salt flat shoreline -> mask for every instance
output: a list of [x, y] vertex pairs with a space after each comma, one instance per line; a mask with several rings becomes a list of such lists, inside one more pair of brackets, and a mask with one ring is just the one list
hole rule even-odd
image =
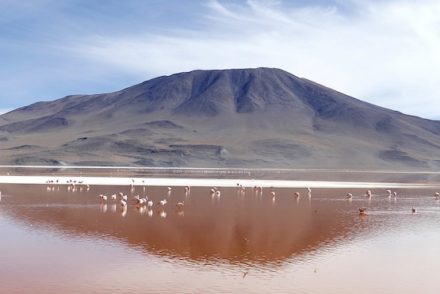
[[440, 171], [426, 170], [376, 170], [348, 169], [318, 168], [238, 168], [230, 167], [226, 168], [216, 167], [212, 168], [202, 167], [158, 167], [154, 166], [150, 167], [146, 166], [83, 166], [61, 165], [0, 165], [0, 169], [19, 169], [36, 170], [40, 169], [57, 170], [122, 170], [157, 171], [168, 171], [203, 172], [216, 173], [214, 172], [229, 173], [235, 173], [264, 172], [303, 172], [344, 173], [379, 174], [426, 174], [439, 175]]
[[424, 183], [396, 183], [374, 182], [332, 181], [309, 181], [287, 180], [240, 179], [197, 178], [178, 178], [172, 177], [166, 178], [144, 177], [99, 177], [77, 176], [0, 176], [0, 184], [27, 184], [46, 185], [50, 182], [50, 184], [67, 185], [74, 181], [78, 184], [89, 185], [118, 186], [132, 185], [137, 186], [189, 186], [210, 187], [214, 186], [221, 187], [235, 187], [239, 184], [245, 187], [252, 187], [256, 186], [267, 187], [290, 188], [310, 187], [311, 188], [409, 188], [414, 189], [439, 188], [440, 184]]

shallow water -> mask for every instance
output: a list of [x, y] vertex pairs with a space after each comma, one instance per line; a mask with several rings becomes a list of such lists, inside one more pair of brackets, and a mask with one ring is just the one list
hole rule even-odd
[[[0, 206], [0, 293], [354, 293], [438, 293], [437, 275], [440, 270], [440, 203], [434, 200], [432, 190], [398, 190], [398, 199], [388, 199], [384, 190], [373, 190], [374, 197], [369, 201], [364, 195], [365, 190], [313, 189], [311, 200], [304, 189], [272, 189], [276, 194], [275, 202], [270, 195], [271, 189], [264, 189], [262, 197], [249, 187], [243, 196], [234, 188], [221, 188], [221, 197], [212, 197], [208, 187], [193, 187], [187, 196], [182, 187], [174, 187], [169, 196], [166, 187], [137, 187], [133, 193], [126, 187], [92, 186], [90, 190], [67, 191], [66, 186], [47, 187], [42, 185], [3, 185]], [[116, 202], [101, 203], [98, 194], [103, 193], [109, 195], [121, 191], [129, 195], [129, 204], [126, 211]], [[153, 210], [135, 207], [131, 198], [137, 194], [146, 195], [155, 202]], [[358, 216], [358, 207], [367, 207], [368, 216]], [[169, 203], [161, 210], [155, 203], [166, 198]], [[344, 199], [347, 192], [355, 194], [352, 202]], [[178, 210], [174, 204], [185, 201], [184, 210]], [[303, 194], [298, 201], [293, 195], [296, 190]], [[414, 215], [410, 210], [413, 206], [418, 210]]]

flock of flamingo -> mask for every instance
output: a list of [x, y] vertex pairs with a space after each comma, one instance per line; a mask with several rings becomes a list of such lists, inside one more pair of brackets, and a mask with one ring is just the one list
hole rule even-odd
[[[126, 208], [128, 204], [128, 195], [122, 192], [118, 192], [109, 196], [104, 194], [98, 194], [99, 198], [102, 204], [104, 204], [110, 201], [114, 203], [118, 201], [122, 208]], [[147, 195], [142, 196], [138, 195], [133, 196], [133, 202], [136, 207], [140, 209], [145, 207], [148, 209], [152, 209], [155, 204]], [[170, 198], [173, 188], [168, 186], [167, 191], [167, 197], [157, 202], [155, 206], [163, 209], [168, 202], [168, 200], [166, 200]], [[221, 196], [221, 190], [216, 187], [212, 187], [210, 191], [211, 198], [215, 199], [219, 199]], [[246, 188], [241, 185], [237, 182], [237, 193], [242, 196], [246, 195], [245, 194]], [[263, 187], [259, 186], [259, 187], [256, 186], [253, 188], [255, 195], [263, 197]], [[180, 201], [175, 204], [177, 211], [183, 211], [185, 205], [185, 201]], [[184, 194], [185, 198], [190, 195], [191, 187], [186, 185], [184, 188]], [[275, 202], [276, 198], [276, 194], [274, 190], [270, 192], [272, 202]], [[300, 192], [295, 192], [294, 195], [295, 199], [299, 200], [301, 196]], [[311, 198], [311, 189], [307, 187], [307, 193], [309, 198]], [[132, 193], [136, 190], [132, 183], [130, 186], [130, 190]], [[145, 192], [145, 186], [143, 186], [143, 192]], [[271, 186], [271, 191], [273, 188]]]
[[[386, 196], [389, 200], [393, 199], [396, 200], [398, 195], [398, 193], [396, 191], [386, 190], [387, 195]], [[361, 216], [366, 216], [367, 214], [367, 208], [365, 207], [361, 207], [358, 209], [360, 217]], [[364, 196], [368, 199], [372, 199], [373, 195], [371, 190], [367, 190]], [[350, 201], [353, 199], [353, 195], [352, 193], [349, 193], [346, 195], [346, 199]], [[440, 200], [440, 194], [439, 192], [435, 192], [434, 195], [434, 199], [436, 200]], [[411, 211], [414, 215], [417, 211], [416, 208], [413, 207], [412, 206]]]
[[[163, 209], [167, 204], [172, 192], [173, 187], [167, 187], [167, 197], [159, 201], [155, 204], [147, 195], [143, 196], [137, 195], [133, 196], [133, 204], [143, 212], [147, 209], [150, 215], [153, 207], [155, 206], [162, 210], [161, 215], [162, 217], [167, 216]], [[125, 215], [128, 204], [128, 195], [121, 192], [110, 195], [100, 194], [98, 196], [102, 204], [106, 204], [111, 201], [115, 205], [118, 201], [122, 209], [122, 214]], [[90, 185], [80, 180], [67, 180], [65, 184], [67, 184], [67, 191], [74, 192], [90, 191]], [[55, 187], [62, 184], [58, 179], [54, 180], [46, 180], [47, 191], [54, 191]], [[219, 188], [215, 187], [210, 189], [210, 197], [218, 199], [221, 197], [221, 192]], [[386, 198], [396, 200], [398, 196], [397, 191], [386, 190]], [[185, 201], [180, 201], [175, 204], [177, 211], [182, 216], [185, 205]], [[263, 195], [263, 186], [254, 186], [253, 189], [255, 195], [262, 197]], [[237, 182], [237, 194], [244, 196], [245, 194], [246, 188]], [[269, 194], [273, 203], [275, 203], [277, 195], [275, 191], [273, 191], [274, 187], [270, 187], [270, 192]], [[383, 196], [381, 195], [373, 195], [372, 190], [367, 190], [364, 197], [371, 200], [374, 196]], [[361, 217], [367, 215], [367, 207], [360, 207], [358, 210]], [[191, 186], [184, 186], [184, 192], [185, 198], [191, 193]], [[135, 181], [133, 178], [129, 188], [132, 194], [135, 190]], [[352, 193], [347, 193], [345, 198], [349, 201], [352, 201], [354, 197]], [[297, 191], [292, 196], [298, 201], [301, 197], [301, 193]], [[306, 188], [308, 198], [311, 199], [312, 195], [312, 191], [311, 188]], [[440, 200], [440, 192], [434, 192], [434, 200]], [[142, 184], [144, 195], [146, 190], [146, 185], [142, 179]], [[416, 213], [416, 209], [414, 207], [411, 209], [412, 213]], [[2, 193], [0, 190], [0, 202], [2, 199]]]

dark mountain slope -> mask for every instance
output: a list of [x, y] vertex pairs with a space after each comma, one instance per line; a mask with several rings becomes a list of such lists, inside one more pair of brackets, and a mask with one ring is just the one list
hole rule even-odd
[[[75, 95], [48, 102], [39, 102], [0, 116], [0, 147], [2, 151], [1, 163], [47, 162], [120, 164], [143, 165], [277, 167], [394, 168], [438, 168], [440, 156], [440, 122], [423, 119], [376, 106], [353, 98], [308, 80], [300, 78], [279, 69], [259, 68], [246, 69], [195, 71], [156, 78], [117, 92], [93, 95]], [[18, 152], [13, 146], [34, 145], [41, 147]]]

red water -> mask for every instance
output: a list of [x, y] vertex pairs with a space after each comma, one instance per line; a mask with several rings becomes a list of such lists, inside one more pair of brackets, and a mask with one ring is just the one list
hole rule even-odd
[[[364, 191], [330, 190], [313, 190], [311, 200], [304, 189], [273, 189], [277, 196], [273, 202], [268, 188], [259, 196], [249, 187], [243, 196], [234, 189], [221, 189], [221, 197], [212, 197], [208, 188], [192, 187], [190, 195], [185, 195], [183, 188], [175, 186], [169, 196], [165, 187], [138, 189], [132, 193], [125, 187], [91, 187], [90, 191], [69, 192], [64, 186], [54, 187], [54, 191], [47, 191], [46, 186], [1, 186], [2, 198], [0, 205], [0, 293], [337, 293], [437, 293], [437, 274], [440, 269], [440, 206], [433, 198], [430, 190], [400, 190], [397, 200], [387, 198], [384, 191], [378, 190], [370, 201], [363, 196]], [[109, 195], [120, 191], [129, 195], [129, 205], [125, 211], [117, 202], [110, 201], [103, 205], [98, 195], [102, 193]], [[149, 196], [156, 204], [152, 210], [137, 207], [131, 197], [137, 194]], [[360, 217], [357, 208], [367, 206], [368, 216]], [[346, 201], [345, 196], [348, 191], [355, 195], [353, 201]], [[168, 202], [162, 210], [156, 203], [166, 198]], [[184, 208], [179, 210], [175, 204], [184, 200]], [[293, 195], [296, 190], [303, 196], [297, 200]], [[414, 214], [410, 211], [413, 206], [418, 211]]]

